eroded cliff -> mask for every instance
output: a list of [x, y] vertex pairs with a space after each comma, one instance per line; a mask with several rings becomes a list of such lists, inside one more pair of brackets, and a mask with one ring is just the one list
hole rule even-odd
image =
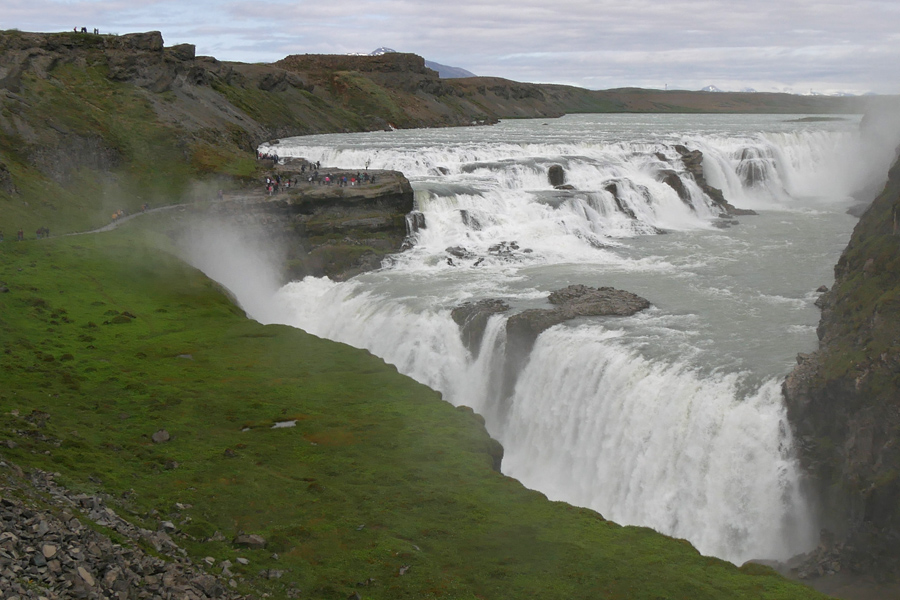
[[897, 574], [900, 561], [900, 390], [900, 216], [900, 160], [891, 168], [886, 186], [857, 224], [850, 242], [836, 266], [834, 287], [821, 298], [822, 317], [818, 330], [821, 345], [817, 353], [799, 355], [797, 366], [784, 383], [788, 412], [797, 439], [801, 460], [811, 476], [820, 505], [822, 525], [831, 533], [822, 541], [836, 550], [830, 569]]

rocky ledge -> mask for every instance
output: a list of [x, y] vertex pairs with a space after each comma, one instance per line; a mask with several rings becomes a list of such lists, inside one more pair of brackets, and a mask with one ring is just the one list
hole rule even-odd
[[[650, 307], [649, 301], [633, 293], [609, 287], [594, 288], [583, 285], [572, 285], [549, 294], [548, 299], [554, 308], [527, 309], [508, 317], [506, 321], [506, 343], [502, 374], [499, 383], [499, 401], [496, 408], [501, 414], [509, 410], [513, 391], [522, 368], [526, 363], [537, 338], [542, 332], [554, 326], [578, 317], [615, 316], [629, 316]], [[507, 312], [511, 306], [502, 299], [487, 299], [476, 302], [465, 302], [451, 311], [451, 316], [459, 326], [463, 344], [476, 356], [480, 351], [488, 321], [493, 315]]]
[[[554, 308], [527, 309], [511, 316], [506, 320], [506, 349], [501, 396], [501, 411], [510, 396], [517, 378], [531, 351], [538, 336], [551, 327], [578, 317], [615, 316], [629, 316], [650, 307], [649, 301], [633, 293], [609, 287], [594, 288], [583, 285], [571, 285], [549, 294], [548, 299]], [[451, 311], [451, 316], [459, 326], [463, 343], [475, 356], [479, 353], [488, 321], [491, 316], [509, 311], [510, 306], [502, 299], [487, 299], [481, 301], [464, 303]]]
[[553, 326], [577, 317], [600, 316], [629, 316], [650, 307], [649, 301], [633, 293], [609, 287], [593, 288], [582, 285], [571, 285], [563, 289], [552, 292], [547, 299], [555, 306], [549, 309], [529, 309], [516, 314], [508, 319], [506, 328], [507, 334], [507, 345], [528, 353], [540, 333]]
[[[356, 178], [359, 172], [332, 168], [320, 168], [317, 181], [309, 181], [310, 171], [301, 170], [302, 161], [289, 161], [273, 169], [272, 178], [278, 176], [281, 181], [277, 191], [268, 192], [261, 181], [256, 189], [224, 195], [221, 199], [197, 208], [198, 216], [205, 220], [223, 221], [237, 226], [249, 239], [276, 245], [284, 256], [284, 281], [298, 280], [308, 275], [344, 280], [357, 274], [379, 268], [385, 255], [401, 251], [409, 233], [407, 217], [413, 210], [414, 196], [410, 183], [401, 173], [394, 171], [368, 171], [366, 179], [357, 185], [338, 185], [337, 180]], [[333, 183], [325, 184], [326, 176]]]

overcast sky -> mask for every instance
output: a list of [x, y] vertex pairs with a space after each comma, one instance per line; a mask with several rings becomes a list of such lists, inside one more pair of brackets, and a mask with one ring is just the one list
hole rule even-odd
[[699, 89], [710, 84], [729, 91], [752, 87], [758, 91], [900, 93], [900, 0], [689, 0], [457, 0], [453, 2], [430, 0], [279, 0], [247, 1], [177, 0], [0, 0], [0, 28], [28, 31], [61, 31], [83, 26], [109, 34], [161, 30], [167, 45], [194, 43], [198, 53], [241, 62], [271, 62], [291, 54], [369, 52], [381, 46], [418, 54], [432, 61], [467, 69], [478, 75], [498, 76], [520, 81], [570, 84], [593, 89], [624, 87]]

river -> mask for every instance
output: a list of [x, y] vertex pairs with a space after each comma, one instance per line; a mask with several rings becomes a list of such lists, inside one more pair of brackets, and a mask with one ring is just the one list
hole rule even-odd
[[[469, 405], [485, 417], [489, 432], [504, 445], [503, 472], [553, 499], [591, 508], [618, 523], [647, 526], [691, 542], [702, 552], [739, 563], [752, 558], [783, 559], [815, 546], [818, 532], [814, 508], [805, 494], [779, 387], [800, 353], [816, 349], [817, 287], [833, 283], [832, 270], [856, 222], [848, 213], [852, 193], [870, 178], [871, 162], [859, 137], [859, 117], [816, 123], [785, 115], [573, 115], [558, 119], [504, 121], [495, 126], [326, 135], [281, 140], [276, 146], [279, 156], [301, 156], [336, 168], [401, 170], [411, 180], [426, 227], [412, 234], [413, 247], [385, 262], [382, 269], [340, 283], [311, 277], [285, 285], [248, 314], [264, 322], [281, 322], [371, 351], [437, 391], [452, 405]], [[490, 318], [478, 353], [466, 349], [449, 311], [464, 301], [501, 297], [516, 310], [548, 306], [547, 293], [571, 284], [618, 287], [648, 298], [653, 307], [632, 317], [579, 318], [542, 332], [509, 392], [501, 379], [506, 351], [505, 313]], [[759, 213], [727, 220], [688, 175], [676, 145], [703, 152], [706, 177], [733, 205]], [[571, 190], [553, 189], [547, 178], [550, 166], [561, 165]], [[682, 195], [662, 180], [674, 172], [683, 185]]]

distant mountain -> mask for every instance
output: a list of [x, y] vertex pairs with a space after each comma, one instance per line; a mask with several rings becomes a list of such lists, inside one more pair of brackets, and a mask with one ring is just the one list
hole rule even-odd
[[705, 92], [721, 92], [724, 91], [720, 89], [714, 85], [708, 85], [700, 90], [700, 91]]
[[757, 90], [751, 87], [745, 87], [740, 90], [743, 93], [758, 93]]
[[434, 70], [439, 73], [440, 78], [446, 79], [472, 77], [476, 76], [475, 74], [462, 68], [449, 66], [427, 60], [425, 62], [426, 67]]
[[[445, 79], [473, 77], [477, 75], [462, 68], [449, 66], [427, 60], [425, 60], [425, 66], [438, 72], [440, 78]], [[396, 53], [396, 50], [386, 47], [380, 47], [368, 54], [371, 56], [380, 56], [389, 53]]]

